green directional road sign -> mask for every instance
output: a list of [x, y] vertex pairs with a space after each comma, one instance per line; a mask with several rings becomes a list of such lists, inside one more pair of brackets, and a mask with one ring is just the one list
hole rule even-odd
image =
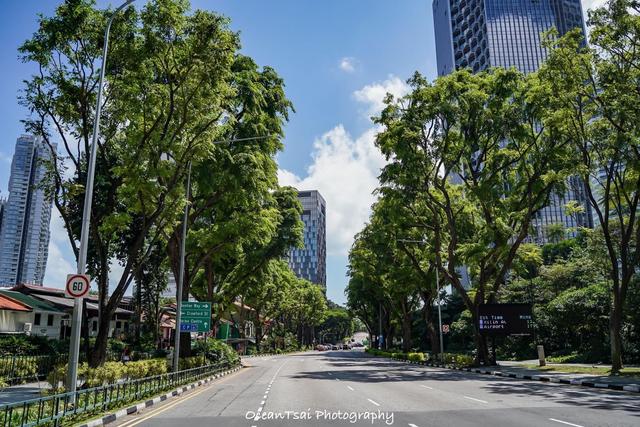
[[211, 330], [211, 302], [183, 302], [181, 308], [181, 313], [180, 332], [207, 332]]

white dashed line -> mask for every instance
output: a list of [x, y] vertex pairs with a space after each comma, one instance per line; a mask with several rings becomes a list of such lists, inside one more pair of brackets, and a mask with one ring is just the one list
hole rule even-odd
[[376, 402], [370, 399], [367, 399], [368, 401], [377, 406], [379, 406], [381, 405]]
[[417, 425], [409, 423], [408, 426], [411, 427], [419, 427]]
[[489, 403], [486, 401], [482, 400], [466, 396], [463, 396], [464, 398], [475, 401], [482, 403]]
[[335, 378], [336, 381], [340, 381], [340, 379], [339, 378]]
[[334, 375], [330, 372], [328, 372], [329, 375]]
[[354, 391], [354, 390], [351, 386], [347, 386], [348, 389], [352, 391]]
[[419, 386], [427, 389], [433, 390], [433, 388], [428, 386], [422, 385]]
[[583, 427], [583, 426], [576, 424], [560, 420], [552, 418], [549, 418], [550, 421], [554, 421], [555, 422], [560, 423], [571, 426], [578, 427]]

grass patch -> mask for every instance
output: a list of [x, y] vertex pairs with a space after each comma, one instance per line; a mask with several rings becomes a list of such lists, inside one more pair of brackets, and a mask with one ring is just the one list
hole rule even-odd
[[[574, 373], [572, 374], [587, 374], [605, 376], [612, 376], [611, 373], [610, 368], [606, 367], [598, 367], [596, 366], [592, 367], [572, 366], [550, 365], [542, 367], [531, 364], [527, 364], [522, 366], [528, 369], [533, 369], [545, 372]], [[618, 376], [628, 378], [632, 378], [640, 381], [640, 367], [636, 367], [632, 368], [625, 368], [620, 372]]]

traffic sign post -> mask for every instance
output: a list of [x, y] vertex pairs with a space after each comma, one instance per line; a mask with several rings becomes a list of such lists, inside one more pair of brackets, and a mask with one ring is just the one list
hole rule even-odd
[[211, 302], [185, 302], [182, 303], [181, 309], [180, 332], [209, 332], [211, 329]]
[[[74, 308], [72, 319], [72, 327], [70, 345], [69, 365], [67, 383], [67, 389], [74, 393], [76, 389], [78, 361], [79, 357], [79, 350], [81, 327], [81, 323], [83, 307], [83, 299], [88, 293], [90, 289], [90, 276], [83, 274], [68, 274], [65, 289], [65, 294], [75, 299]], [[71, 395], [72, 403], [75, 402], [75, 396]]]

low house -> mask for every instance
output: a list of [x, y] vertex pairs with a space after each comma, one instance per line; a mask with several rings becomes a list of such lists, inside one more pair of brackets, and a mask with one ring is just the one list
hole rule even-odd
[[69, 321], [69, 315], [52, 304], [29, 295], [16, 291], [0, 289], [0, 334], [27, 334], [43, 336], [55, 339], [64, 339], [68, 335], [66, 326]]
[[[72, 314], [75, 302], [74, 299], [66, 297], [64, 290], [60, 289], [33, 285], [21, 284], [11, 289], [13, 290], [45, 302], [55, 307], [59, 310], [70, 315]], [[109, 337], [120, 337], [128, 334], [131, 329], [133, 315], [133, 311], [127, 309], [119, 306], [110, 320]], [[97, 297], [91, 295], [85, 298], [86, 306], [87, 323], [89, 330], [89, 336], [96, 336], [98, 331], [98, 316], [99, 310]], [[128, 307], [129, 301], [123, 303]], [[67, 336], [71, 332], [67, 330]]]

